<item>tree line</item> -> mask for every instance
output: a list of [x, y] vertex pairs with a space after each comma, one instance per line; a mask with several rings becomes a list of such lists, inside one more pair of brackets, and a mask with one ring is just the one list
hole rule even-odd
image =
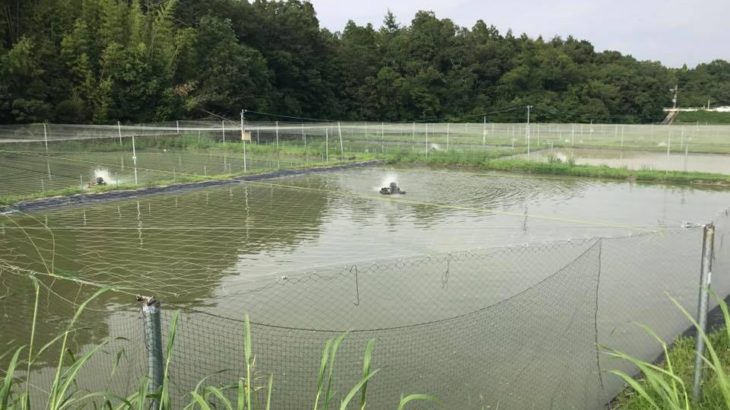
[[341, 33], [320, 28], [313, 5], [307, 1], [219, 0], [0, 0], [0, 123], [52, 122], [69, 123], [149, 122], [211, 116], [236, 117], [243, 107], [260, 119], [272, 119], [270, 112], [303, 118], [386, 121], [524, 121], [526, 105], [532, 105], [534, 121], [616, 122], [641, 123], [661, 121], [664, 107], [671, 105], [671, 87], [679, 84], [681, 105], [730, 104], [730, 62], [719, 59], [693, 68], [668, 69], [657, 62], [641, 61], [615, 51], [597, 52], [589, 42], [571, 37], [546, 39], [500, 32], [480, 19], [470, 29], [420, 10], [408, 25], [400, 23], [388, 12], [379, 28], [349, 22]]

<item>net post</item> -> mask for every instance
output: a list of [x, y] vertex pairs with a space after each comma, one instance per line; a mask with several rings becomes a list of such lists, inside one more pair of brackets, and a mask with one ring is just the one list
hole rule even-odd
[[703, 365], [704, 343], [703, 334], [706, 330], [708, 309], [708, 301], [709, 289], [711, 285], [712, 267], [712, 263], [714, 248], [714, 237], [715, 229], [714, 224], [711, 223], [704, 226], [703, 235], [701, 269], [697, 319], [698, 327], [696, 337], [696, 346], [693, 383], [692, 396], [694, 403], [698, 402], [701, 392], [701, 384]]
[[450, 123], [447, 123], [446, 132], [446, 151], [450, 150], [449, 149], [450, 141], [449, 142], [450, 136]]
[[340, 159], [343, 160], [344, 160], [344, 150], [343, 143], [341, 126], [341, 122], [338, 122], [338, 130], [340, 146]]
[[45, 121], [43, 124], [44, 135], [44, 139], [45, 149], [46, 154], [48, 154], [48, 137], [47, 128], [47, 124]]
[[[164, 363], [162, 347], [161, 313], [160, 304], [153, 296], [147, 297], [137, 296], [137, 301], [142, 303], [143, 326], [147, 359], [147, 372], [150, 384], [149, 390], [154, 393], [158, 392], [162, 388], [164, 375]], [[151, 408], [157, 408], [159, 405], [159, 400], [153, 399]]]
[[132, 156], [134, 168], [134, 180], [135, 185], [138, 185], [137, 161], [136, 153], [135, 138], [134, 134], [133, 133], [132, 138], [132, 150], [133, 156]]
[[276, 148], [277, 168], [278, 170], [280, 167], [280, 163], [279, 142], [279, 123], [277, 120], [275, 123], [275, 128]]
[[247, 172], [247, 161], [246, 144], [245, 123], [244, 125], [245, 117], [245, 109], [242, 109], [241, 114], [241, 130], [243, 149], [243, 167], [244, 173]]

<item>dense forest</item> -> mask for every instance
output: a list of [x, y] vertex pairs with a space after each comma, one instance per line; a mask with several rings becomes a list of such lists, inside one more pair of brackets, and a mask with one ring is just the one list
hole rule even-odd
[[[388, 12], [379, 28], [348, 23], [343, 31], [334, 33], [320, 27], [313, 6], [305, 1], [181, 0], [0, 0], [0, 123], [49, 122], [72, 123], [147, 122], [218, 115], [235, 118], [242, 108], [303, 118], [393, 121], [481, 121], [485, 113], [487, 121], [524, 121], [525, 105], [532, 105], [535, 121], [656, 122], [663, 118], [662, 108], [671, 105], [670, 87], [680, 85], [679, 105], [730, 104], [730, 63], [721, 59], [692, 68], [670, 69], [657, 62], [640, 61], [615, 51], [597, 52], [590, 42], [569, 37], [546, 39], [500, 32], [481, 19], [468, 29], [426, 11], [418, 12], [409, 24], [399, 22]], [[252, 113], [261, 120], [272, 116]]]

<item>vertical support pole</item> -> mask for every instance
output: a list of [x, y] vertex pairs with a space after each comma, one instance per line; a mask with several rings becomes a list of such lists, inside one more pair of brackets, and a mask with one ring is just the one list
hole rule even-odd
[[279, 144], [279, 123], [277, 120], [275, 123], [275, 128], [276, 146], [277, 166], [277, 168], [280, 168], [280, 163]]
[[275, 137], [276, 149], [278, 153], [279, 143], [279, 123], [277, 120], [275, 123]]
[[381, 133], [381, 153], [384, 153], [384, 124], [385, 123], [381, 122], [381, 130], [380, 135]]
[[[160, 314], [160, 303], [153, 297], [146, 297], [138, 296], [137, 300], [142, 303], [142, 310], [145, 342], [147, 357], [147, 364], [148, 376], [150, 383], [149, 390], [154, 393], [158, 392], [162, 388], [164, 376], [164, 364], [162, 342], [162, 334]], [[153, 408], [159, 407], [159, 402], [154, 398], [150, 406]]]
[[449, 142], [450, 136], [450, 123], [447, 123], [446, 136], [446, 149], [447, 151], [449, 150], [450, 140]]
[[527, 117], [526, 128], [527, 150], [527, 155], [528, 161], [530, 158], [531, 139], [530, 130], [530, 115], [532, 106], [531, 105], [527, 105]]
[[704, 226], [703, 235], [701, 270], [697, 320], [699, 326], [696, 337], [696, 347], [692, 396], [695, 403], [698, 401], [701, 393], [701, 383], [703, 366], [704, 340], [701, 334], [706, 331], [708, 308], [708, 301], [709, 289], [711, 285], [712, 265], [714, 246], [714, 237], [715, 229], [714, 224], [711, 223]]
[[412, 153], [415, 149], [416, 145], [415, 141], [416, 125], [414, 121], [412, 124], [412, 140], [411, 151]]
[[133, 155], [132, 160], [133, 158], [134, 172], [134, 177], [135, 185], [139, 184], [138, 183], [137, 161], [136, 152], [135, 141], [135, 137], [136, 136], [132, 135], [132, 141]]
[[122, 145], [122, 136], [121, 125], [119, 121], [117, 122], [118, 128], [118, 130], [119, 144]]
[[680, 146], [680, 150], [684, 145], [684, 134], [685, 136], [684, 126], [680, 126], [681, 127]]
[[179, 120], [176, 120], [176, 129], [178, 136], [180, 133], [180, 131]]
[[486, 115], [483, 116], [483, 117], [482, 144], [484, 147], [486, 143], [486, 137], [487, 133], [486, 128]]
[[[621, 129], [620, 145], [621, 151], [621, 159], [623, 159], [624, 141], [624, 127], [622, 124]], [[618, 127], [618, 125], [616, 126]], [[618, 130], [618, 128], [616, 129]]]
[[593, 142], [592, 141], [593, 127], [593, 120], [590, 121], [589, 136], [589, 141]]
[[575, 124], [571, 124], [571, 146], [575, 146]]
[[301, 124], [301, 133], [303, 141], [304, 147], [305, 165], [308, 163], [307, 156], [307, 143], [306, 134], [304, 130], [304, 126], [302, 122]]
[[222, 141], [225, 145], [226, 140], [225, 127], [225, 120], [222, 120]]
[[47, 127], [47, 123], [44, 122], [43, 125], [44, 133], [44, 137], [45, 149], [47, 155], [48, 153], [48, 140]]
[[328, 127], [326, 128], [325, 129], [325, 135], [326, 139], [325, 150], [325, 161], [328, 162], [329, 160], [329, 153], [328, 155], [329, 147], [329, 131], [328, 133], [329, 127]]
[[338, 120], [338, 129], [339, 139], [341, 151], [341, 160], [345, 159], [344, 158], [344, 154], [343, 143], [341, 127], [341, 124]]
[[247, 160], [246, 147], [245, 130], [244, 121], [245, 109], [242, 109], [241, 114], [241, 131], [243, 147], [243, 164], [244, 172], [247, 172]]
[[425, 150], [426, 156], [427, 158], [429, 153], [428, 136], [428, 123], [426, 123], [425, 126], [425, 146], [426, 152]]
[[667, 158], [668, 160], [670, 156], [671, 144], [671, 133], [670, 133], [667, 138]]

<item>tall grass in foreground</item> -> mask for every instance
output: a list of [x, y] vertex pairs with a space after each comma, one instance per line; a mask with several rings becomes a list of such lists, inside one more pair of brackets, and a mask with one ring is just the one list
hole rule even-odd
[[615, 358], [627, 361], [637, 367], [642, 374], [638, 380], [623, 371], [615, 370], [611, 372], [619, 377], [628, 385], [628, 389], [618, 396], [615, 402], [619, 409], [633, 409], [637, 410], [652, 409], [662, 410], [719, 409], [730, 409], [730, 377], [727, 372], [730, 365], [730, 327], [730, 316], [726, 302], [719, 299], [719, 303], [725, 324], [724, 328], [716, 332], [709, 334], [701, 330], [692, 315], [675, 300], [671, 300], [691, 322], [705, 341], [706, 349], [703, 359], [706, 368], [702, 382], [702, 395], [696, 403], [691, 400], [692, 383], [695, 352], [693, 338], [685, 337], [678, 339], [671, 349], [659, 336], [646, 326], [645, 330], [661, 344], [664, 354], [664, 364], [658, 365], [641, 360], [619, 351], [609, 351], [609, 355]]
[[[34, 344], [40, 289], [37, 278], [31, 277], [35, 288], [35, 301], [30, 344], [0, 354], [0, 358], [11, 357], [0, 384], [0, 409], [13, 409], [28, 410], [45, 407], [51, 410], [94, 408], [129, 410], [139, 410], [153, 408], [158, 410], [187, 409], [268, 410], [272, 408], [273, 375], [269, 375], [263, 384], [256, 370], [256, 362], [253, 350], [250, 320], [246, 314], [243, 328], [244, 340], [243, 349], [245, 364], [245, 376], [230, 385], [218, 386], [206, 384], [207, 377], [202, 379], [187, 397], [177, 398], [174, 407], [170, 393], [170, 364], [174, 360], [173, 353], [179, 312], [175, 314], [169, 326], [166, 350], [163, 382], [159, 391], [150, 391], [150, 381], [145, 377], [140, 380], [136, 391], [122, 397], [104, 391], [86, 392], [78, 384], [78, 378], [85, 365], [108, 341], [101, 342], [77, 357], [69, 349], [69, 338], [76, 331], [79, 318], [89, 303], [109, 289], [101, 289], [80, 305], [64, 331], [36, 351]], [[333, 390], [335, 360], [340, 346], [346, 337], [346, 333], [326, 341], [322, 354], [316, 384], [316, 396], [312, 398], [302, 398], [302, 408], [311, 407], [305, 404], [311, 400], [313, 410], [346, 409], [359, 398], [358, 410], [367, 409], [367, 384], [380, 370], [370, 368], [376, 340], [370, 340], [364, 350], [362, 375], [357, 383], [335, 404], [336, 394]], [[47, 403], [31, 403], [30, 390], [33, 366], [40, 355], [55, 346], [60, 347], [53, 382], [44, 398]], [[403, 410], [409, 402], [420, 400], [436, 400], [431, 395], [413, 394], [401, 398], [397, 410]], [[16, 375], [19, 370], [23, 370], [25, 379], [23, 384]]]

